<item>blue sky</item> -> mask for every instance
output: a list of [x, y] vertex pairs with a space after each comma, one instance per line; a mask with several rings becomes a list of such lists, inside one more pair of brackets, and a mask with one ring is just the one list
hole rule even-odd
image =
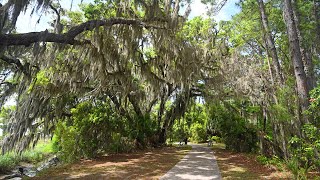
[[[39, 24], [37, 24], [37, 22], [39, 18], [39, 14], [41, 14], [41, 9], [40, 11], [35, 13], [31, 16], [30, 15], [32, 10], [30, 9], [28, 9], [25, 13], [20, 15], [17, 22], [17, 31], [21, 33], [24, 33], [34, 31], [42, 31], [46, 29], [50, 28], [49, 22], [53, 22], [52, 21], [55, 16], [51, 15], [43, 14], [40, 20]], [[62, 8], [69, 10], [70, 10], [71, 5], [71, 1], [69, 0], [62, 0], [60, 1]], [[79, 10], [79, 8], [78, 4], [82, 3], [81, 2], [81, 0], [73, 0], [73, 3], [72, 10]], [[93, 0], [82, 0], [84, 4], [85, 3], [93, 2]]]
[[[221, 20], [230, 20], [232, 16], [240, 11], [240, 10], [235, 4], [240, 1], [238, 0], [228, 0], [224, 7], [221, 10], [215, 17], [214, 15], [214, 19], [218, 22]], [[191, 12], [190, 17], [199, 16], [206, 16], [207, 10], [206, 5], [202, 4], [201, 1], [202, 0], [194, 0], [191, 7], [192, 7], [192, 11]]]
[[[17, 31], [21, 33], [24, 33], [34, 31], [42, 31], [46, 29], [50, 28], [49, 24], [48, 22], [52, 21], [54, 17], [53, 15], [48, 15], [44, 14], [40, 20], [39, 24], [36, 23], [39, 18], [39, 15], [41, 12], [36, 13], [30, 17], [31, 9], [28, 9], [25, 13], [19, 16], [17, 23]], [[214, 18], [217, 22], [221, 20], [227, 20], [231, 19], [231, 16], [239, 12], [241, 10], [234, 4], [240, 0], [229, 0], [226, 4], [221, 10]], [[197, 16], [206, 16], [207, 9], [205, 5], [201, 3], [201, 0], [193, 0], [192, 6], [191, 4], [192, 10], [190, 16], [191, 18]], [[61, 3], [62, 7], [69, 10], [70, 9], [71, 1], [67, 0], [61, 0]], [[82, 1], [80, 0], [74, 0], [74, 4], [72, 8], [72, 10], [79, 10], [78, 4]], [[94, 0], [83, 0], [83, 4], [84, 3], [92, 2]]]

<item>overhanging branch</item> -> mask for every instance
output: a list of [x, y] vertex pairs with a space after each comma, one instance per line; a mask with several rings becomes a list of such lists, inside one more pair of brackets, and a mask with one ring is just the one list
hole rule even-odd
[[3, 55], [1, 57], [0, 55], [0, 60], [1, 60], [9, 64], [13, 64], [20, 70], [24, 73], [24, 74], [29, 75], [29, 74], [26, 67], [22, 64], [20, 60], [15, 58], [11, 58]]
[[136, 19], [113, 18], [105, 20], [93, 20], [85, 22], [79, 25], [72, 28], [66, 33], [62, 34], [51, 33], [47, 31], [25, 33], [19, 34], [0, 34], [0, 46], [8, 46], [21, 45], [28, 46], [33, 43], [40, 42], [52, 42], [66, 44], [79, 44], [79, 40], [75, 40], [75, 37], [85, 31], [93, 30], [95, 28], [102, 26], [125, 25], [135, 25], [143, 27], [148, 29], [149, 28], [165, 29], [164, 27], [158, 26], [148, 25], [141, 21]]

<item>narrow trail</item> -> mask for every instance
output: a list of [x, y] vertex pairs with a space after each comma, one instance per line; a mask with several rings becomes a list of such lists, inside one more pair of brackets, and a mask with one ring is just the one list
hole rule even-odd
[[192, 148], [192, 150], [177, 164], [169, 171], [162, 177], [159, 179], [164, 180], [179, 180], [188, 179], [197, 180], [195, 179], [204, 180], [218, 180], [222, 179], [221, 176], [218, 166], [218, 165], [213, 154], [213, 152], [210, 148], [203, 145], [199, 145], [191, 144]]

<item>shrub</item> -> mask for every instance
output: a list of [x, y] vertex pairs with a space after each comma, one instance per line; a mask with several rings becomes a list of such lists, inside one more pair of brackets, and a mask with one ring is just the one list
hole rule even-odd
[[4, 155], [1, 155], [0, 158], [0, 173], [4, 173], [14, 168], [19, 161], [19, 158], [15, 155], [13, 154], [15, 153], [8, 153]]
[[216, 136], [213, 136], [209, 139], [212, 141], [216, 142], [217, 143], [221, 143], [222, 141], [220, 137]]
[[53, 152], [52, 150], [52, 146], [51, 142], [46, 142], [44, 143], [39, 143], [34, 149], [30, 149], [25, 151], [20, 154], [13, 152], [7, 153], [3, 155], [0, 155], [0, 172], [4, 173], [13, 169], [20, 162], [37, 163], [42, 161], [46, 158]]
[[78, 136], [76, 130], [72, 127], [67, 127], [65, 122], [60, 122], [58, 124], [57, 122], [54, 138], [53, 137], [54, 149], [56, 150], [60, 153], [62, 160], [66, 162], [72, 162], [75, 160], [79, 159], [81, 156], [78, 144], [78, 140], [77, 138]]
[[192, 124], [192, 125], [190, 129], [191, 133], [191, 140], [195, 142], [202, 142], [206, 141], [206, 137], [207, 135], [206, 131], [206, 127], [203, 125], [199, 123], [196, 123]]
[[222, 128], [223, 135], [224, 141], [226, 145], [226, 149], [229, 149], [234, 150], [238, 152], [252, 152], [256, 151], [257, 147], [257, 144], [258, 140], [256, 128], [252, 125], [245, 122], [245, 120], [239, 117], [235, 116], [231, 116], [231, 118], [224, 121], [221, 126]]
[[25, 152], [23, 152], [20, 157], [20, 161], [25, 162], [32, 163], [36, 163], [42, 161], [44, 158], [45, 157], [43, 153], [31, 150]]
[[[225, 144], [227, 149], [233, 150], [239, 152], [253, 152], [258, 149], [257, 142], [258, 144], [257, 127], [249, 122], [250, 121], [244, 117], [237, 109], [243, 109], [247, 106], [243, 103], [235, 101], [231, 101], [223, 104], [214, 104], [209, 108], [210, 120], [209, 124], [211, 129], [208, 130], [214, 135], [219, 135], [223, 140]], [[258, 111], [257, 107], [250, 106], [248, 112], [253, 113]]]
[[267, 157], [263, 155], [258, 155], [256, 158], [258, 162], [264, 165], [267, 165], [269, 161], [268, 157]]
[[282, 171], [284, 168], [284, 163], [278, 156], [274, 156], [270, 158], [267, 157], [263, 155], [260, 155], [256, 157], [257, 161], [264, 165], [271, 167], [273, 166], [277, 167], [278, 170]]
[[[71, 110], [72, 115], [71, 118], [57, 123], [53, 138], [54, 144], [53, 150], [54, 149], [58, 151], [63, 161], [70, 162], [83, 158], [94, 158], [100, 153], [105, 151], [114, 152], [128, 152], [132, 150], [133, 146], [133, 139], [138, 139], [140, 144], [144, 145], [142, 142], [148, 137], [150, 136], [150, 128], [153, 124], [148, 124], [147, 119], [140, 118], [135, 119], [136, 124], [129, 124], [124, 117], [120, 117], [117, 113], [113, 111], [109, 102], [95, 101], [86, 101], [77, 105], [77, 107]], [[129, 127], [134, 130], [129, 131]], [[136, 128], [130, 127], [134, 125]]]
[[286, 163], [288, 168], [292, 173], [294, 177], [294, 179], [305, 180], [307, 180], [306, 169], [305, 169], [298, 164], [300, 164], [298, 158], [294, 157], [290, 157], [292, 158], [288, 159], [287, 163]]
[[127, 153], [132, 151], [135, 147], [135, 143], [131, 140], [129, 138], [123, 137], [122, 137], [120, 133], [116, 133], [111, 137], [113, 137], [112, 142], [108, 147], [108, 152], [117, 153], [121, 152], [125, 152]]
[[288, 144], [290, 144], [289, 149], [291, 152], [292, 156], [288, 161], [288, 166], [289, 168], [295, 176], [301, 178], [305, 177], [309, 170], [314, 169], [319, 169], [320, 167], [320, 161], [319, 157], [320, 151], [320, 132], [318, 128], [311, 124], [306, 124], [303, 128], [303, 132], [305, 136], [304, 138], [292, 137]]

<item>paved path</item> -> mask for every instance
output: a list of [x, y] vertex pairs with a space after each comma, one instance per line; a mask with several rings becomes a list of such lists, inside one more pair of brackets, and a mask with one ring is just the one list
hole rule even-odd
[[193, 145], [192, 143], [192, 150], [177, 164], [169, 171], [162, 177], [159, 179], [164, 180], [181, 180], [188, 179], [197, 180], [195, 179], [204, 180], [218, 180], [222, 179], [221, 176], [218, 166], [212, 151], [211, 149], [203, 145]]

